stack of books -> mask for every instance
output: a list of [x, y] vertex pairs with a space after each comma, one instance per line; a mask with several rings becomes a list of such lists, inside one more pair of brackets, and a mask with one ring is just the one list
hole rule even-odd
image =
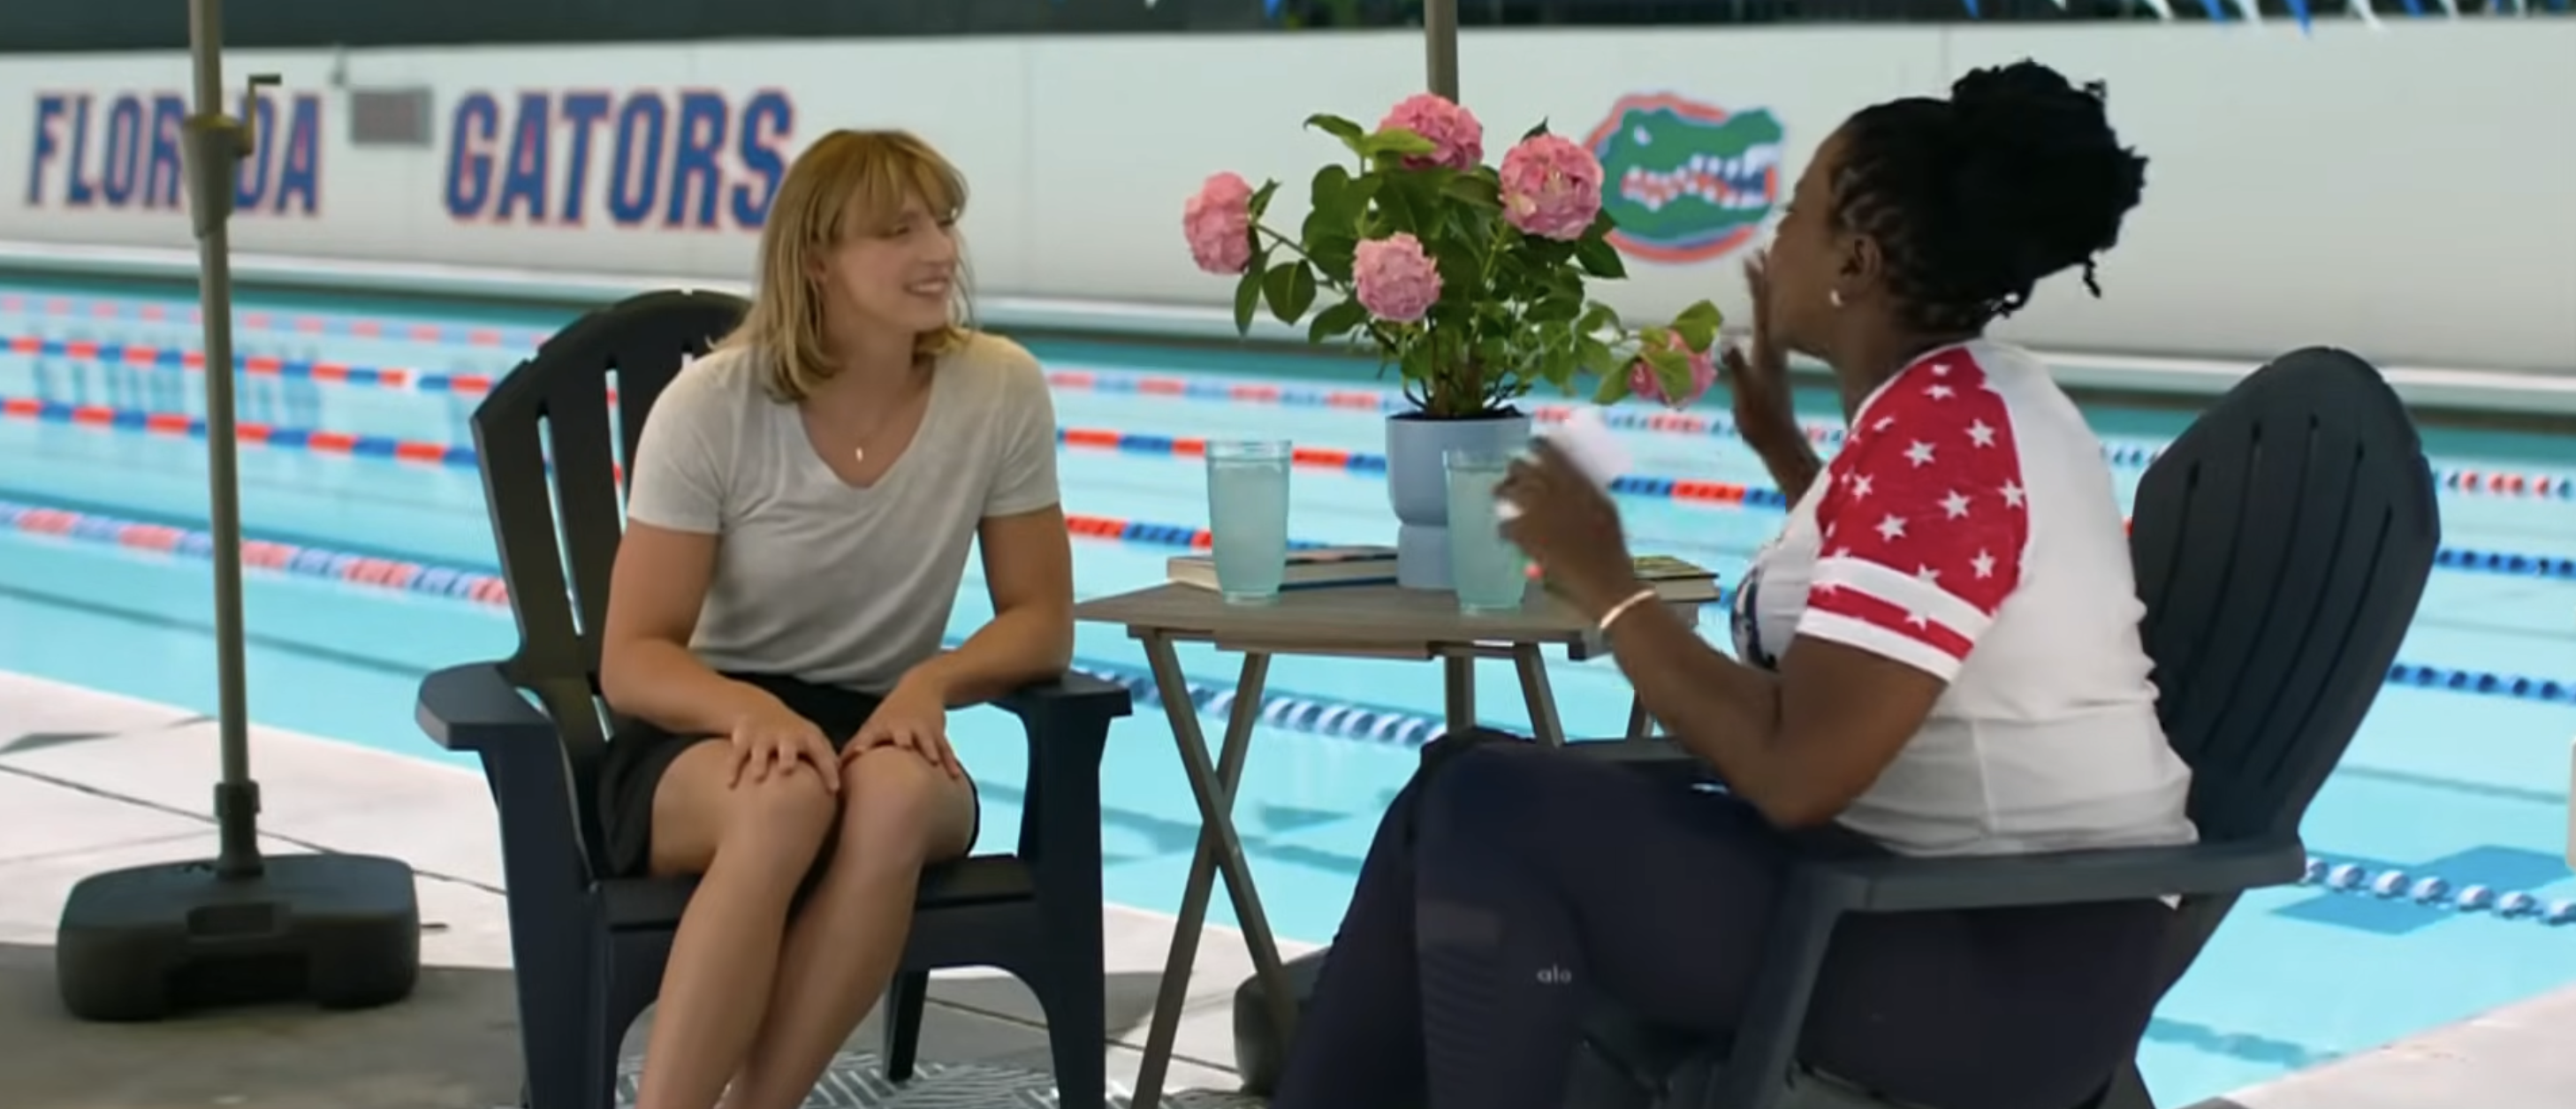
[[[1291, 550], [1283, 576], [1283, 590], [1391, 584], [1397, 580], [1397, 552], [1392, 546], [1352, 545]], [[1634, 557], [1634, 573], [1669, 603], [1715, 603], [1722, 596], [1715, 572], [1689, 561], [1671, 555], [1643, 555]], [[1174, 556], [1167, 561], [1167, 577], [1170, 582], [1213, 591], [1219, 588], [1212, 555], [1201, 552]]]
[[1723, 596], [1715, 572], [1684, 559], [1668, 555], [1638, 555], [1633, 558], [1633, 571], [1640, 581], [1656, 590], [1662, 601], [1678, 604], [1717, 602]]
[[[1397, 552], [1393, 546], [1353, 545], [1290, 550], [1282, 581], [1282, 590], [1346, 586], [1393, 584], [1397, 578]], [[1219, 588], [1212, 554], [1202, 553], [1172, 556], [1167, 562], [1167, 578], [1171, 582], [1214, 591]]]

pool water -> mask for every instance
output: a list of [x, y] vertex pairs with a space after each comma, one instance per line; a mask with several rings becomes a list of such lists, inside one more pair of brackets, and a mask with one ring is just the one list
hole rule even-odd
[[[2564, 861], [2571, 702], [2478, 688], [2477, 674], [2576, 680], [2576, 502], [2523, 492], [2444, 492], [2446, 545], [2469, 553], [2434, 574], [2401, 660], [2462, 677], [2463, 689], [2391, 684], [2305, 822], [2306, 839], [2333, 879], [2250, 896], [2159, 1013], [2142, 1061], [2160, 1102], [2184, 1105], [2576, 980], [2576, 885]], [[0, 667], [211, 712], [215, 680], [207, 565], [183, 536], [206, 526], [204, 445], [185, 431], [203, 404], [191, 305], [169, 289], [0, 283]], [[435, 572], [495, 572], [467, 423], [479, 381], [506, 372], [565, 313], [259, 296], [241, 305], [239, 416], [271, 439], [241, 448], [241, 495], [249, 537], [301, 549], [306, 570], [355, 556]], [[1154, 448], [1153, 436], [1288, 437], [1300, 446], [1382, 452], [1382, 416], [1370, 408], [1312, 403], [1321, 393], [1380, 389], [1366, 368], [1303, 358], [1043, 342], [1062, 427], [1146, 438], [1122, 450], [1069, 442], [1059, 458], [1069, 513], [1197, 529], [1208, 521], [1204, 464]], [[1381, 807], [1414, 766], [1409, 743], [1441, 709], [1436, 670], [1419, 664], [1281, 658], [1269, 678], [1275, 711], [1256, 737], [1237, 810], [1270, 917], [1286, 937], [1328, 940]], [[506, 609], [465, 596], [263, 569], [247, 583], [252, 714], [261, 723], [445, 762], [412, 723], [413, 690], [428, 668], [508, 653], [515, 637]], [[1198, 825], [1160, 712], [1146, 708], [1118, 725], [1104, 769], [1108, 897], [1165, 912], [1176, 904]], [[1731, 580], [1781, 519], [1778, 510], [1637, 497], [1621, 505], [1637, 550], [1691, 557]], [[1300, 466], [1289, 483], [1293, 540], [1387, 543], [1393, 526], [1380, 473]], [[1693, 430], [1622, 429], [1639, 473], [1767, 486], [1757, 460], [1700, 420]], [[2576, 444], [2544, 437], [2430, 428], [2425, 436], [2445, 473], [2576, 475]], [[1015, 827], [1025, 749], [1012, 720], [974, 709], [954, 722], [960, 754], [978, 771], [996, 838]], [[1159, 583], [1169, 545], [1077, 537], [1077, 591], [1088, 598]], [[1607, 664], [1555, 663], [1551, 677], [1573, 734], [1615, 734], [1628, 709], [1624, 682]], [[2132, 484], [2147, 453], [2188, 421], [2175, 411], [2088, 408]], [[1118, 628], [1083, 627], [1076, 653], [1088, 665], [1138, 670], [1142, 655]], [[1507, 668], [1480, 673], [1489, 723], [1526, 727]], [[1194, 683], [1229, 689], [1236, 662], [1206, 649], [1183, 650]], [[973, 564], [950, 629], [962, 637], [990, 614]], [[1273, 391], [1167, 387], [1214, 380], [1276, 383]], [[1336, 704], [1379, 710], [1356, 728]], [[2444, 884], [2429, 902], [2413, 896], [2428, 878]]]

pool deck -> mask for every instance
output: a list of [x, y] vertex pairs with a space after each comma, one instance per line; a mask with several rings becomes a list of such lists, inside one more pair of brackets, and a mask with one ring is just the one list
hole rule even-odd
[[[4, 1101], [15, 1109], [173, 1109], [222, 1105], [261, 1109], [486, 1109], [518, 1103], [519, 1057], [496, 832], [482, 781], [468, 771], [268, 728], [255, 732], [254, 769], [263, 786], [266, 847], [276, 853], [323, 850], [393, 855], [415, 866], [424, 918], [424, 979], [411, 1000], [376, 1011], [327, 1015], [303, 1006], [240, 1010], [145, 1025], [89, 1025], [66, 1016], [54, 994], [49, 953], [58, 914], [72, 883], [95, 871], [213, 854], [210, 787], [218, 774], [213, 721], [183, 710], [0, 672], [0, 1043], [9, 1045]], [[2557, 1109], [2576, 1104], [2576, 1053], [2565, 1050], [2566, 1030], [2576, 1027], [2576, 989], [2561, 991], [2199, 1106], [2194, 1109]], [[874, 1021], [853, 1038], [812, 1107], [1039, 1105], [1048, 1049], [1032, 997], [1013, 981], [987, 971], [937, 975], [925, 1034], [924, 1073], [910, 1096], [891, 1101], [871, 1076]], [[1170, 1084], [1178, 1109], [1251, 1104], [1231, 1092], [1228, 997], [1249, 966], [1232, 934], [1210, 934], [1202, 948]], [[1161, 915], [1113, 906], [1107, 910], [1112, 1082], [1133, 1078], [1171, 922]]]

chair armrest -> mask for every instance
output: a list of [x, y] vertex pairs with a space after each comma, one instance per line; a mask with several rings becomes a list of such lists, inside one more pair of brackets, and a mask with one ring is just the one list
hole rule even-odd
[[993, 705], [1032, 723], [1044, 718], [1062, 718], [1081, 715], [1092, 715], [1104, 719], [1128, 716], [1133, 712], [1133, 697], [1130, 687], [1082, 671], [1069, 670], [1060, 677], [1023, 686], [992, 701]]
[[496, 661], [452, 666], [434, 671], [422, 680], [416, 702], [416, 721], [425, 734], [445, 749], [483, 754], [488, 758], [493, 751], [538, 743], [551, 750], [559, 743], [553, 721], [523, 697]]
[[1822, 907], [1837, 912], [1879, 913], [2089, 903], [2183, 895], [2224, 894], [2296, 881], [2305, 870], [2305, 847], [2294, 835], [2273, 838], [2165, 847], [2097, 850], [2028, 855], [1925, 858], [1889, 855], [1811, 857], [1797, 863]]
[[2294, 881], [2305, 871], [2304, 847], [2294, 836], [2171, 847], [2119, 849], [2013, 856], [1913, 857], [1841, 847], [1813, 849], [1792, 864], [1746, 1005], [1743, 1025], [1720, 1070], [1687, 1075], [1680, 1102], [1701, 1109], [1775, 1109], [1784, 1102], [1785, 1080], [1836, 925], [1844, 914], [2087, 903], [2197, 894], [2221, 894]]
[[988, 702], [1020, 718], [1030, 746], [1018, 854], [1035, 868], [1040, 885], [1055, 892], [1055, 900], [1090, 904], [1096, 914], [1101, 861], [1099, 773], [1112, 720], [1133, 714], [1133, 694], [1129, 686], [1078, 670], [1069, 670], [1057, 678], [1027, 685]]

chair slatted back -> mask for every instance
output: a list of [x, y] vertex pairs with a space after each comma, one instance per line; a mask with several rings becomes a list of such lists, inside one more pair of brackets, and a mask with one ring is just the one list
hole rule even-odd
[[651, 407], [682, 366], [736, 326], [748, 306], [739, 298], [711, 292], [669, 291], [640, 295], [586, 315], [547, 340], [534, 355], [497, 382], [471, 418], [493, 535], [521, 637], [509, 667], [514, 682], [535, 693], [562, 735], [584, 843], [596, 868], [600, 835], [592, 797], [607, 733], [597, 682], [611, 573], [623, 527], [624, 480]]
[[[2171, 744], [2195, 772], [2189, 811], [2207, 841], [2296, 833], [2304, 813], [2345, 752], [2379, 691], [2413, 618], [2441, 542], [2436, 487], [2413, 422], [2401, 400], [2373, 367], [2340, 349], [2306, 348], [2286, 355], [2245, 378], [2190, 427], [2147, 471], [2136, 494], [2131, 539], [2138, 589], [2147, 611], [2141, 629], [2160, 692], [2159, 710]], [[2194, 924], [2179, 963], [2188, 964], [2235, 900], [2195, 899], [2184, 909]]]

